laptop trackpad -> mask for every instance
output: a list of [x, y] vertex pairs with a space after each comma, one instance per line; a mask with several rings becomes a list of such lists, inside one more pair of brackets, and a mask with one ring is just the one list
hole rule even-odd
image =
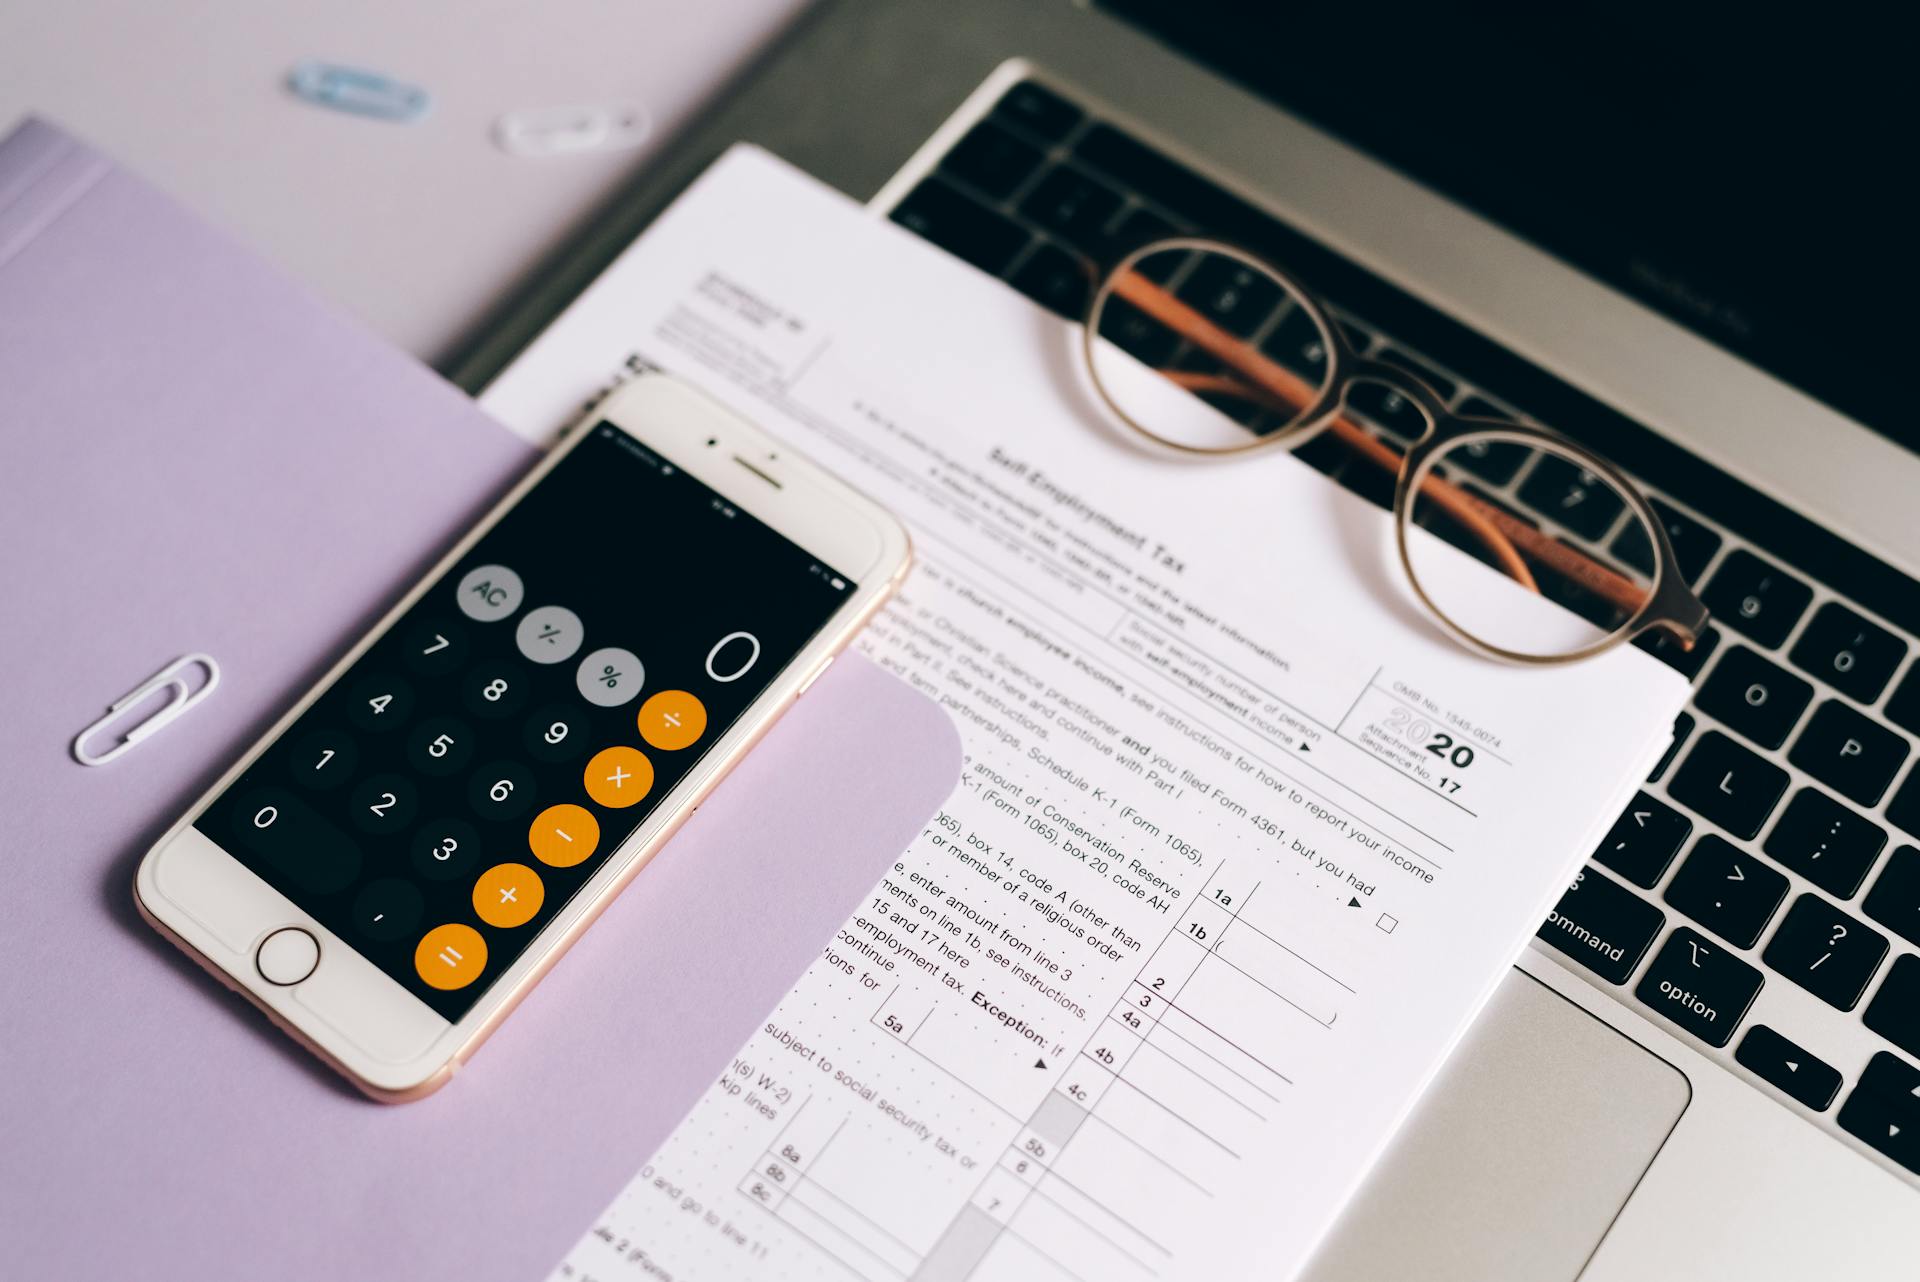
[[1517, 969], [1513, 969], [1434, 1083], [1305, 1274], [1309, 1282], [1342, 1282], [1397, 1277], [1443, 1280], [1558, 1282], [1578, 1275], [1691, 1099], [1683, 1074]]

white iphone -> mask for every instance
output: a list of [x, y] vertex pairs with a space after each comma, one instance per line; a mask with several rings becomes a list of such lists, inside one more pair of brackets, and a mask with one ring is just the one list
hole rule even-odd
[[905, 529], [878, 505], [683, 383], [651, 374], [624, 386], [594, 411], [237, 763], [141, 861], [134, 889], [150, 923], [366, 1092], [386, 1102], [420, 1098], [445, 1082], [746, 750], [809, 685], [898, 584], [911, 558]]

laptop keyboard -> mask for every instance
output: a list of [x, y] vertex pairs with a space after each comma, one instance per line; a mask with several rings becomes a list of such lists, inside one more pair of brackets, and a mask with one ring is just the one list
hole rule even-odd
[[[1765, 549], [1765, 530], [1742, 531], [1699, 515], [1684, 493], [1646, 486], [1683, 569], [1713, 613], [1714, 626], [1690, 652], [1649, 637], [1636, 643], [1694, 681], [1692, 705], [1676, 720], [1674, 745], [1601, 843], [1538, 936], [1599, 981], [1800, 1108], [1920, 1175], [1920, 1072], [1905, 1057], [1920, 1057], [1920, 766], [1909, 763], [1920, 728], [1920, 669], [1914, 637], [1885, 620], [1911, 616], [1920, 585], [1893, 573], [1880, 601], [1849, 599]], [[1360, 351], [1414, 371], [1462, 414], [1520, 419], [1497, 386], [1485, 386], [1393, 336], [1355, 300], [1312, 279], [1301, 263], [1332, 256], [1279, 221], [1041, 84], [1026, 80], [1007, 91], [890, 210], [891, 219], [1071, 320], [1083, 316], [1095, 271], [1154, 238], [1209, 234], [1270, 255], [1315, 283]], [[1569, 484], [1521, 449], [1494, 446], [1475, 461], [1476, 492], [1531, 519], [1550, 515]], [[1296, 451], [1303, 460], [1381, 507], [1391, 505], [1391, 477], [1354, 459], [1329, 433]], [[1269, 355], [1311, 378], [1325, 365], [1311, 327], [1281, 324], [1263, 342]], [[1403, 446], [1419, 428], [1411, 408], [1389, 393], [1351, 407], [1370, 431]], [[1630, 561], [1652, 556], [1623, 537], [1613, 550]], [[1375, 298], [1392, 289], [1368, 277]]]

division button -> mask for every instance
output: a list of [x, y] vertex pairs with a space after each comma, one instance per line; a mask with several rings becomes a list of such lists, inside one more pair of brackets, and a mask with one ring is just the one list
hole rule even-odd
[[1762, 955], [1766, 965], [1839, 1010], [1853, 1010], [1889, 949], [1886, 938], [1813, 894], [1800, 894]]
[[1725, 1047], [1764, 983], [1761, 972], [1737, 958], [1731, 949], [1684, 926], [1674, 929], [1634, 991], [1641, 1002], [1689, 1033], [1715, 1047]]
[[665, 690], [653, 695], [642, 704], [637, 717], [639, 732], [647, 744], [662, 751], [676, 751], [689, 746], [698, 740], [704, 732], [707, 722], [707, 713], [701, 701], [691, 693], [680, 690]]
[[1755, 1024], [1742, 1039], [1734, 1054], [1738, 1062], [1775, 1087], [1804, 1105], [1817, 1111], [1825, 1111], [1837, 1094], [1843, 1079], [1838, 1071], [1769, 1027]]
[[536, 872], [525, 864], [504, 862], [489, 869], [477, 881], [471, 894], [475, 912], [485, 924], [499, 928], [512, 928], [524, 925], [538, 913], [544, 901], [544, 885]]
[[311, 975], [317, 966], [320, 953], [318, 942], [312, 934], [303, 928], [290, 926], [274, 931], [263, 940], [256, 953], [256, 967], [264, 980], [277, 986], [289, 986], [299, 983]]
[[584, 639], [584, 630], [580, 619], [573, 611], [560, 606], [548, 605], [531, 610], [517, 625], [515, 634], [516, 644], [523, 655], [536, 664], [557, 664], [565, 661], [577, 653]]
[[457, 588], [457, 601], [462, 612], [474, 620], [485, 623], [503, 620], [518, 610], [524, 598], [524, 587], [518, 574], [505, 566], [489, 564], [475, 568], [462, 577]]
[[592, 813], [579, 805], [559, 804], [543, 809], [530, 826], [528, 835], [529, 849], [541, 863], [557, 868], [573, 867], [593, 855], [600, 837], [599, 825]]
[[1625, 983], [1666, 920], [1658, 909], [1595, 870], [1584, 868], [1536, 933], [1542, 939], [1614, 985]]
[[627, 703], [637, 695], [644, 681], [644, 669], [638, 657], [629, 650], [616, 647], [606, 647], [590, 653], [581, 663], [576, 674], [576, 688], [588, 702], [601, 707], [615, 707]]
[[476, 980], [487, 964], [487, 948], [484, 938], [472, 927], [457, 922], [436, 927], [424, 934], [416, 948], [414, 959], [417, 973], [428, 986], [443, 991], [452, 991], [464, 988]]
[[638, 803], [650, 792], [654, 778], [654, 771], [649, 759], [637, 749], [625, 746], [615, 746], [603, 750], [590, 759], [583, 774], [583, 783], [590, 798], [599, 805], [612, 809], [624, 808]]

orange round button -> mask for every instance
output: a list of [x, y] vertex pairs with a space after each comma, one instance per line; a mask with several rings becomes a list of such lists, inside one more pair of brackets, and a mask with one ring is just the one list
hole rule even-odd
[[541, 863], [558, 868], [571, 867], [584, 861], [594, 853], [600, 836], [598, 822], [591, 812], [576, 804], [558, 804], [541, 811], [529, 828], [528, 839], [531, 852]]
[[415, 949], [415, 968], [424, 982], [435, 989], [450, 991], [464, 988], [478, 978], [487, 963], [487, 948], [484, 938], [473, 928], [464, 924], [450, 923], [436, 927], [425, 934]]
[[691, 693], [680, 690], [665, 690], [653, 695], [642, 704], [637, 715], [639, 733], [648, 745], [660, 750], [671, 751], [685, 748], [700, 738], [707, 724], [707, 713], [701, 701]]
[[583, 778], [585, 789], [592, 800], [602, 806], [617, 809], [634, 805], [644, 798], [653, 786], [654, 772], [649, 759], [637, 749], [626, 746], [616, 746], [602, 750], [587, 762]]
[[480, 876], [473, 889], [472, 900], [476, 914], [488, 925], [501, 928], [512, 928], [526, 924], [538, 912], [544, 901], [544, 886], [538, 874], [529, 866], [518, 863], [504, 863], [492, 867]]

